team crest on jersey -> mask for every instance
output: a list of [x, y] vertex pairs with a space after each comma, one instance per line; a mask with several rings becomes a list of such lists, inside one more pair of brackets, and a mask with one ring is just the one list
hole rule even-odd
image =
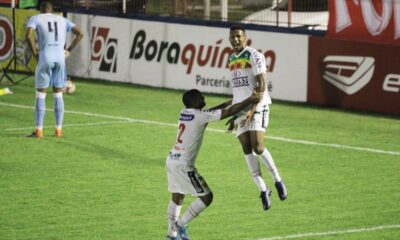
[[192, 121], [195, 117], [194, 115], [190, 114], [181, 114], [179, 120], [182, 121]]
[[240, 58], [242, 59], [237, 59], [230, 62], [229, 63], [229, 68], [232, 72], [233, 71], [237, 69], [240, 69], [251, 68], [251, 65], [249, 60], [248, 59]]
[[239, 87], [248, 86], [250, 85], [248, 79], [248, 78], [246, 75], [245, 77], [241, 77], [232, 79], [233, 87], [234, 88]]

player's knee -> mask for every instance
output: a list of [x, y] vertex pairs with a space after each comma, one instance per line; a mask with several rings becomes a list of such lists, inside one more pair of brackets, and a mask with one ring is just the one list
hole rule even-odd
[[251, 146], [249, 146], [245, 145], [247, 146], [242, 146], [242, 149], [245, 155], [246, 154], [247, 156], [247, 154], [251, 154], [252, 153], [252, 149]]
[[185, 195], [177, 193], [172, 193], [172, 200], [175, 204], [180, 205], [184, 204], [183, 203], [183, 202]]
[[201, 197], [201, 199], [206, 206], [208, 206], [212, 203], [213, 199], [213, 194], [211, 191], [208, 195]]
[[261, 144], [256, 144], [256, 145], [252, 147], [254, 152], [258, 155], [262, 154], [264, 151], [265, 150], [265, 146]]

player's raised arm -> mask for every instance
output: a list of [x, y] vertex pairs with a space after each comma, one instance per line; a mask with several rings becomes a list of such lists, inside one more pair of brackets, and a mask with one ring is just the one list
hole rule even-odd
[[252, 95], [250, 97], [239, 103], [237, 103], [228, 107], [229, 108], [223, 109], [221, 111], [221, 119], [223, 119], [237, 113], [241, 111], [251, 104], [254, 103], [258, 103], [261, 97], [260, 94], [254, 91]]

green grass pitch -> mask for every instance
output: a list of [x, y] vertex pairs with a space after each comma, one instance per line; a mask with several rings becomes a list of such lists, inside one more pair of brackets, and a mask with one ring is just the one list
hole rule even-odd
[[[65, 96], [64, 138], [56, 139], [53, 135], [54, 118], [52, 94], [47, 94], [47, 108], [43, 140], [25, 138], [34, 128], [34, 84], [32, 77], [15, 86], [6, 86], [4, 80], [0, 86], [12, 88], [14, 94], [0, 96], [0, 240], [35, 239], [41, 240], [60, 239], [77, 240], [88, 239], [143, 239], [147, 240], [164, 239], [166, 234], [167, 216], [166, 210], [170, 195], [167, 190], [165, 159], [175, 140], [177, 117], [181, 109], [181, 91], [158, 89], [122, 84], [77, 80], [77, 93]], [[400, 118], [313, 107], [297, 104], [275, 102], [271, 107], [270, 125], [266, 135], [266, 145], [272, 154], [288, 189], [289, 197], [281, 203], [273, 187], [272, 208], [266, 212], [262, 210], [258, 192], [247, 169], [239, 144], [234, 135], [225, 133], [224, 121], [209, 124], [197, 161], [197, 167], [214, 192], [214, 203], [190, 224], [189, 231], [193, 240], [210, 240], [335, 239], [400, 239]], [[228, 96], [206, 95], [207, 106], [212, 106], [227, 100]], [[264, 177], [269, 187], [274, 185], [263, 166]], [[193, 198], [188, 196], [183, 210]]]

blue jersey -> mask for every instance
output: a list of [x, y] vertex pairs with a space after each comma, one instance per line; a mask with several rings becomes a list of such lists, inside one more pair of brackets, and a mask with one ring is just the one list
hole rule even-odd
[[61, 63], [65, 63], [64, 48], [66, 42], [66, 38], [67, 32], [71, 30], [76, 24], [61, 16], [50, 13], [43, 13], [34, 16], [30, 18], [28, 22], [27, 27], [36, 30], [36, 33], [39, 46], [39, 65], [56, 62]]

